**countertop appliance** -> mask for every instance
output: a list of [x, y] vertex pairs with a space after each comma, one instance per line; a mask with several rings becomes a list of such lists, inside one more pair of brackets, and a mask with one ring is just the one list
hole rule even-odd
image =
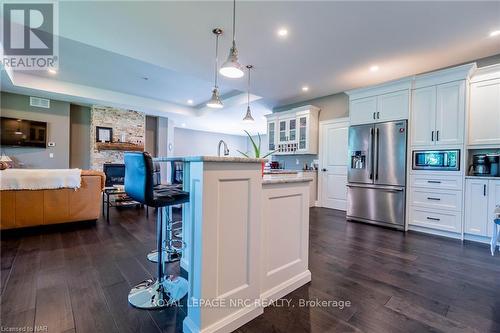
[[404, 229], [405, 215], [405, 207], [407, 125], [407, 120], [354, 126], [349, 127], [349, 156], [347, 198], [347, 219], [387, 226], [399, 229]]
[[490, 175], [490, 171], [488, 159], [486, 154], [477, 154], [473, 156], [473, 163], [470, 168], [472, 169], [471, 175], [478, 176], [488, 176]]
[[496, 177], [500, 177], [500, 170], [499, 165], [500, 159], [500, 155], [496, 154], [488, 154], [487, 157], [489, 163], [490, 169], [490, 176]]
[[425, 151], [414, 150], [412, 158], [412, 170], [422, 170], [445, 171], [460, 171], [460, 150], [423, 150]]

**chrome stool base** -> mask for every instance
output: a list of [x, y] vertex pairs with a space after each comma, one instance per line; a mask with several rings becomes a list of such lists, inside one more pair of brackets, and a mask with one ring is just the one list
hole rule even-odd
[[133, 306], [140, 309], [158, 309], [170, 306], [172, 302], [170, 297], [162, 284], [160, 284], [157, 280], [149, 279], [144, 281], [133, 287], [129, 293], [128, 298], [128, 302]]
[[[181, 258], [181, 254], [178, 252], [170, 252], [166, 250], [163, 250], [162, 257], [164, 263], [171, 263], [179, 261]], [[150, 262], [157, 263], [158, 261], [158, 250], [154, 250], [149, 253], [148, 252], [147, 258]]]
[[159, 309], [171, 306], [180, 301], [188, 292], [188, 284], [187, 280], [181, 277], [176, 277], [168, 276], [161, 284], [156, 280], [148, 279], [133, 287], [128, 296], [129, 303], [133, 306], [140, 309]]

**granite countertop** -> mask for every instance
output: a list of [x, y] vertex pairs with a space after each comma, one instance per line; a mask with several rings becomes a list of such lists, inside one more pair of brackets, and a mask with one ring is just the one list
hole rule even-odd
[[227, 156], [188, 156], [186, 157], [161, 157], [153, 158], [154, 161], [161, 162], [175, 161], [192, 162], [223, 162], [244, 163], [259, 163], [266, 162], [266, 159], [256, 158], [237, 157]]
[[264, 174], [262, 183], [263, 185], [268, 184], [276, 184], [289, 183], [306, 182], [313, 181], [312, 173], [308, 172], [302, 172], [300, 171], [295, 173], [276, 174], [270, 173], [272, 174]]
[[318, 171], [316, 170], [293, 170], [275, 169], [271, 169], [269, 170], [265, 170], [264, 173], [265, 175], [286, 174], [297, 174], [301, 172], [311, 173], [316, 172]]

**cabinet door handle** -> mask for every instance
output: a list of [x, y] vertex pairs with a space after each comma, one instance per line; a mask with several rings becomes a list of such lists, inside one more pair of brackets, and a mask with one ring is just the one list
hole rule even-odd
[[374, 121], [376, 118], [375, 117], [376, 113], [374, 111], [373, 113], [373, 117]]
[[483, 196], [486, 196], [486, 191], [487, 187], [485, 183], [483, 186]]
[[440, 221], [440, 219], [439, 218], [427, 217], [428, 220], [436, 221]]
[[428, 197], [427, 198], [429, 200], [438, 201], [442, 200], [440, 198]]
[[380, 119], [379, 114], [380, 116], [380, 112], [377, 112], [377, 119]]
[[433, 184], [441, 184], [441, 181], [437, 181], [429, 180], [426, 182]]
[[437, 130], [436, 133], [436, 141], [439, 141], [439, 130]]
[[431, 141], [434, 141], [434, 131], [432, 131], [431, 134]]

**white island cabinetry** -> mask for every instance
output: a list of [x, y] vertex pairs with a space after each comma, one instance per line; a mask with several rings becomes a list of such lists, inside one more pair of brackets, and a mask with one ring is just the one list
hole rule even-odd
[[190, 193], [190, 201], [183, 206], [183, 239], [186, 245], [180, 266], [188, 272], [188, 301], [187, 314], [183, 324], [183, 332], [231, 332], [263, 313], [264, 301], [282, 297], [311, 280], [311, 274], [308, 268], [309, 210], [309, 178], [283, 179], [262, 179], [262, 163], [266, 160], [229, 157], [200, 156], [180, 158], [156, 158], [160, 162], [183, 159], [184, 163], [184, 189]]

